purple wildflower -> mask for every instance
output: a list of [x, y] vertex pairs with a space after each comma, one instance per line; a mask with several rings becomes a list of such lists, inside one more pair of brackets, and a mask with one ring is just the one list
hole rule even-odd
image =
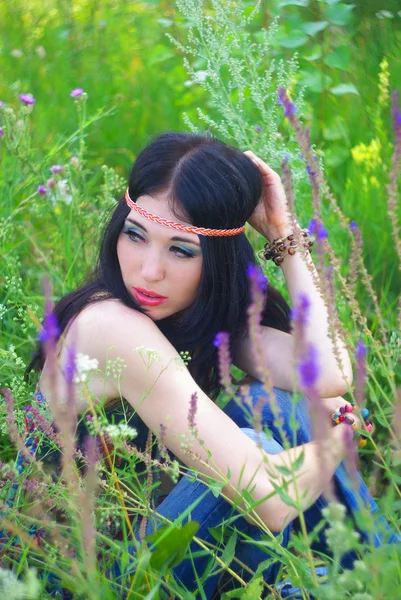
[[60, 334], [60, 331], [56, 315], [52, 312], [51, 308], [47, 302], [46, 308], [45, 315], [41, 331], [39, 337], [40, 343], [49, 343], [50, 346], [55, 346], [57, 339]]
[[399, 94], [398, 90], [395, 90], [392, 95], [392, 108], [393, 124], [396, 140], [400, 140], [401, 136], [401, 111], [399, 105]]
[[55, 175], [60, 174], [64, 169], [64, 167], [60, 165], [53, 165], [50, 169], [51, 173]]
[[70, 92], [70, 96], [73, 98], [76, 98], [81, 96], [84, 94], [84, 90], [81, 88], [75, 88]]
[[0, 138], [4, 136], [4, 130], [1, 126], [0, 129]]
[[297, 367], [302, 387], [306, 390], [314, 389], [314, 388], [319, 376], [319, 368], [317, 360], [317, 351], [314, 345], [309, 344], [307, 348], [307, 353], [302, 358]]
[[19, 98], [22, 103], [26, 105], [34, 105], [35, 103], [35, 99], [31, 93], [23, 93], [21, 94], [20, 94]]
[[312, 170], [312, 169], [308, 164], [306, 167], [306, 170], [308, 174], [311, 178], [314, 178], [316, 176], [317, 172], [317, 171]]
[[39, 185], [37, 189], [37, 192], [42, 195], [45, 195], [47, 192], [47, 190], [45, 186], [43, 185]]
[[0, 108], [2, 108], [3, 104], [3, 103], [0, 99]]
[[195, 419], [197, 411], [197, 403], [198, 397], [197, 392], [193, 392], [195, 393], [191, 394], [190, 405], [188, 415], [188, 423], [191, 430], [196, 432], [196, 424]]
[[355, 231], [357, 229], [357, 225], [356, 221], [352, 221], [350, 225], [349, 226], [350, 231]]
[[218, 348], [218, 361], [219, 377], [221, 385], [225, 388], [226, 393], [231, 394], [231, 379], [230, 368], [231, 364], [230, 345], [230, 337], [229, 333], [225, 332], [218, 332], [213, 342], [214, 346]]
[[76, 371], [76, 353], [74, 345], [70, 344], [67, 349], [67, 353], [66, 364], [64, 369], [64, 373], [66, 378], [67, 386], [71, 386], [73, 382]]
[[254, 263], [250, 263], [247, 270], [247, 275], [250, 282], [251, 288], [251, 292], [265, 292], [267, 284], [267, 279], [260, 268], [256, 265]]
[[361, 408], [364, 402], [364, 396], [366, 380], [366, 359], [367, 349], [365, 344], [361, 341], [359, 341], [356, 350], [357, 372], [356, 382], [355, 397], [356, 404]]
[[54, 178], [49, 178], [47, 181], [47, 187], [51, 189], [52, 189], [56, 186], [56, 182]]
[[310, 305], [310, 300], [307, 294], [301, 292], [298, 296], [298, 298], [294, 308], [291, 314], [292, 321], [303, 328], [305, 327], [307, 322], [309, 313]]
[[255, 130], [258, 132], [261, 132], [262, 130], [260, 126], [255, 126]]
[[287, 118], [288, 117], [294, 116], [297, 111], [297, 109], [295, 105], [290, 99], [286, 90], [282, 87], [280, 87], [278, 91], [278, 104], [281, 104], [284, 108], [284, 114]]
[[323, 224], [320, 220], [316, 219], [312, 219], [309, 224], [308, 227], [309, 232], [313, 235], [316, 235], [318, 241], [323, 241], [323, 240], [328, 238], [328, 233]]

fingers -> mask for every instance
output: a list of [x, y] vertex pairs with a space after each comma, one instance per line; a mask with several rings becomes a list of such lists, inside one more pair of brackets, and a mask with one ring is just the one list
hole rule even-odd
[[244, 154], [256, 164], [260, 169], [263, 172], [267, 175], [278, 175], [270, 166], [257, 156], [250, 150], [246, 150], [248, 151], [244, 151]]

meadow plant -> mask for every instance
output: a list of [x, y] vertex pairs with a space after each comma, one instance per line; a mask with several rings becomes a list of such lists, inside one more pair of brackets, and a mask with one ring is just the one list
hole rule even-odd
[[[5, 188], [0, 234], [1, 251], [8, 263], [2, 274], [0, 316], [4, 329], [8, 331], [5, 348], [0, 349], [3, 398], [0, 408], [2, 433], [10, 437], [2, 449], [1, 478], [1, 529], [11, 532], [1, 557], [0, 590], [10, 598], [49, 598], [49, 589], [59, 587], [86, 598], [153, 597], [193, 597], [172, 578], [171, 567], [185, 555], [192, 540], [210, 559], [210, 569], [221, 568], [238, 586], [237, 595], [255, 599], [263, 592], [279, 598], [279, 592], [261, 580], [259, 568], [248, 585], [232, 568], [240, 536], [236, 534], [234, 513], [215, 535], [215, 545], [196, 537], [196, 523], [181, 524], [193, 507], [189, 506], [179, 523], [164, 522], [166, 526], [146, 541], [146, 521], [156, 515], [151, 493], [159, 487], [158, 472], [163, 471], [175, 482], [184, 474], [197, 480], [197, 470], [184, 467], [170, 456], [165, 445], [169, 422], [160, 424], [159, 436], [149, 436], [143, 453], [135, 445], [138, 433], [128, 418], [119, 424], [109, 424], [99, 398], [96, 402], [89, 392], [90, 373], [98, 367], [91, 357], [76, 355], [72, 345], [64, 369], [69, 389], [68, 398], [58, 398], [55, 387], [49, 398], [51, 417], [32, 401], [32, 384], [23, 380], [27, 353], [39, 331], [53, 373], [57, 363], [55, 344], [58, 328], [52, 312], [52, 291], [47, 283], [45, 310], [42, 314], [41, 272], [46, 272], [57, 297], [74, 288], [93, 264], [93, 243], [105, 217], [126, 184], [120, 174], [106, 164], [100, 169], [89, 167], [87, 130], [110, 111], [103, 110], [87, 117], [88, 97], [82, 88], [75, 88], [66, 99], [77, 111], [77, 129], [48, 148], [36, 148], [32, 137], [39, 103], [30, 92], [18, 90], [15, 105], [0, 102], [0, 143], [5, 150], [5, 167], [15, 175]], [[251, 22], [259, 8], [213, 0], [210, 7], [191, 0], [177, 1], [185, 26], [168, 37], [182, 54], [193, 87], [201, 86], [208, 95], [210, 111], [198, 108], [198, 118], [224, 140], [255, 152], [275, 168], [281, 166], [291, 214], [298, 213], [298, 192], [307, 185], [313, 199], [299, 217], [308, 220], [316, 238], [318, 277], [314, 280], [327, 304], [334, 348], [336, 331], [340, 332], [355, 360], [356, 384], [347, 392], [359, 407], [373, 409], [376, 426], [361, 457], [362, 468], [369, 474], [376, 463], [374, 485], [380, 498], [379, 505], [395, 529], [399, 529], [401, 512], [400, 471], [401, 404], [400, 373], [401, 341], [390, 311], [382, 302], [367, 267], [361, 223], [354, 223], [345, 215], [329, 185], [320, 153], [315, 149], [309, 127], [304, 127], [304, 90], [296, 88], [297, 56], [288, 61], [271, 57], [278, 23], [274, 20], [267, 29], [251, 32]], [[306, 523], [301, 516], [301, 531], [293, 537], [289, 550], [259, 521], [267, 564], [279, 553], [283, 565], [280, 575], [298, 583], [305, 598], [308, 590], [318, 599], [392, 600], [400, 584], [399, 557], [394, 547], [368, 544], [359, 537], [340, 503], [330, 503], [324, 514], [329, 527], [326, 537], [331, 556], [312, 554], [314, 532], [306, 533]], [[352, 159], [369, 186], [387, 188], [387, 204], [396, 255], [401, 263], [398, 194], [401, 123], [397, 92], [391, 96], [395, 141], [388, 181], [383, 169], [385, 121], [382, 117], [389, 104], [389, 63], [382, 61], [379, 78], [378, 138], [355, 145]], [[298, 354], [293, 376], [308, 396], [315, 421], [315, 439], [323, 443], [325, 416], [315, 390], [320, 358], [305, 339], [303, 327], [308, 316], [308, 297], [302, 296], [292, 312], [292, 325]], [[260, 316], [265, 299], [265, 280], [260, 269], [254, 266], [248, 271], [253, 301], [248, 309], [249, 331], [261, 379], [272, 402], [277, 428], [283, 424], [275, 406], [269, 370], [263, 359]], [[47, 472], [41, 458], [25, 448], [23, 436], [26, 415], [34, 416], [39, 446], [61, 454], [62, 481]], [[283, 466], [274, 491], [289, 505], [294, 502], [287, 493], [303, 463], [303, 456]], [[154, 349], [136, 348], [150, 374], [143, 402], [156, 379], [168, 368]], [[230, 396], [234, 393], [230, 370], [229, 339], [219, 334], [220, 379]], [[188, 432], [181, 441], [189, 453], [198, 433], [196, 425], [197, 398], [194, 392], [188, 399]], [[262, 396], [254, 406], [242, 387], [253, 428], [262, 433]], [[109, 362], [103, 377], [114, 381], [117, 391], [126, 365], [117, 357]], [[216, 496], [230, 483], [230, 474], [216, 471], [214, 477], [202, 478]], [[87, 437], [80, 447], [75, 435], [81, 406], [87, 406]], [[358, 553], [353, 572], [340, 572], [339, 557], [344, 550]], [[116, 561], [129, 568], [120, 583], [113, 584], [104, 576]], [[358, 465], [352, 433], [348, 427], [349, 469], [353, 473]], [[247, 514], [256, 506], [250, 489], [240, 492]], [[324, 584], [319, 583], [313, 569], [319, 561], [329, 568]], [[351, 250], [348, 264], [343, 264], [336, 237]], [[13, 467], [15, 453], [26, 460], [23, 473]], [[371, 532], [373, 517], [364, 511], [362, 527]], [[72, 382], [79, 382], [81, 397], [74, 397]], [[184, 114], [186, 127], [196, 132], [196, 125]], [[25, 582], [15, 577], [29, 567]], [[141, 545], [135, 537], [134, 527], [139, 526]], [[190, 358], [186, 353], [180, 358], [184, 367]], [[339, 305], [343, 326], [333, 308]], [[12, 233], [18, 234], [19, 243], [11, 243]], [[188, 42], [178, 39], [185, 28]], [[208, 456], [209, 467], [215, 467], [212, 456]], [[127, 549], [134, 544], [136, 555]]]

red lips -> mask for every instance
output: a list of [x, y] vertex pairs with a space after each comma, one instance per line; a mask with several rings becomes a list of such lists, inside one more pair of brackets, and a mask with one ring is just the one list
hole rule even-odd
[[154, 292], [141, 288], [137, 288], [133, 287], [133, 292], [138, 303], [145, 306], [156, 306], [161, 304], [168, 300], [168, 298]]

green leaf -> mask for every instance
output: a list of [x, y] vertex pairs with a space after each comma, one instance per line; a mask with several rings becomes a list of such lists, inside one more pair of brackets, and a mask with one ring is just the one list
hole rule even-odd
[[291, 5], [305, 7], [309, 6], [309, 0], [279, 0], [278, 4], [278, 8], [283, 8], [283, 7]]
[[217, 498], [220, 494], [224, 486], [224, 482], [212, 481], [207, 483], [208, 488], [209, 488], [213, 495]]
[[278, 485], [274, 482], [270, 481], [274, 489], [279, 496], [282, 501], [288, 506], [292, 507], [299, 511], [299, 507], [297, 505], [287, 493]]
[[295, 472], [300, 469], [300, 468], [304, 462], [305, 455], [304, 450], [303, 448], [300, 454], [292, 464], [293, 471], [295, 471]]
[[292, 473], [292, 471], [287, 467], [283, 465], [276, 465], [276, 470], [282, 474], [286, 476], [290, 476]]
[[302, 46], [308, 42], [308, 37], [301, 31], [295, 31], [290, 34], [284, 35], [283, 34], [277, 37], [277, 43], [281, 46], [287, 48], [296, 48]]
[[326, 89], [330, 86], [332, 82], [332, 78], [328, 75], [323, 74], [316, 70], [312, 71], [300, 71], [301, 78], [299, 83], [307, 87], [314, 92], [319, 93]]
[[236, 545], [238, 536], [237, 532], [233, 532], [230, 537], [223, 551], [221, 558], [225, 563], [228, 567], [230, 565], [234, 557], [235, 553]]
[[336, 95], [354, 94], [359, 95], [358, 91], [352, 83], [347, 83], [349, 84], [340, 84], [332, 88], [330, 88], [330, 92]]
[[322, 132], [323, 137], [325, 140], [332, 141], [340, 139], [346, 139], [346, 131], [343, 120], [340, 118], [336, 118], [328, 123], [326, 127], [323, 127]]
[[[161, 570], [164, 566], [173, 567], [179, 564], [183, 559], [191, 541], [199, 528], [199, 523], [195, 521], [189, 521], [180, 528], [167, 526], [159, 529], [145, 538], [145, 540], [157, 544], [152, 553], [150, 564], [154, 569]], [[170, 531], [166, 534], [166, 532], [170, 527]]]
[[250, 582], [246, 587], [246, 591], [244, 595], [242, 597], [243, 600], [253, 600], [260, 597], [261, 594], [263, 589], [263, 581], [264, 581], [262, 577], [258, 577], [258, 578]]
[[339, 3], [327, 7], [325, 11], [325, 15], [328, 20], [332, 23], [339, 26], [343, 26], [349, 23], [351, 19], [352, 15], [352, 10], [356, 6], [352, 4], [348, 5]]
[[246, 591], [246, 587], [240, 587], [242, 588], [237, 588], [228, 592], [223, 593], [222, 597], [221, 595], [221, 600], [228, 600], [232, 598], [242, 598]]
[[[158, 583], [144, 598], [143, 596], [143, 600], [156, 600], [156, 598], [159, 598], [159, 594], [158, 594], [160, 587], [160, 583]], [[156, 595], [157, 593], [157, 597]]]
[[339, 167], [342, 164], [349, 158], [350, 154], [349, 150], [343, 145], [338, 145], [331, 144], [329, 149], [325, 152], [324, 163], [333, 168]]
[[223, 530], [221, 526], [217, 527], [212, 527], [208, 528], [209, 533], [210, 533], [215, 540], [220, 544], [222, 543], [224, 538], [224, 534]]
[[165, 18], [156, 19], [158, 20], [156, 21], [164, 27], [168, 27], [172, 25], [173, 24], [173, 20]]
[[350, 54], [350, 50], [348, 46], [339, 46], [330, 54], [324, 58], [324, 62], [327, 66], [340, 69], [346, 71], [349, 69], [350, 60], [351, 56]]
[[327, 26], [329, 24], [328, 21], [320, 21], [316, 22], [307, 22], [303, 23], [302, 28], [304, 32], [310, 36], [314, 36], [321, 31], [323, 31]]
[[320, 45], [315, 44], [312, 48], [310, 54], [305, 54], [304, 53], [303, 58], [309, 61], [312, 61], [320, 59], [322, 55], [322, 50]]

